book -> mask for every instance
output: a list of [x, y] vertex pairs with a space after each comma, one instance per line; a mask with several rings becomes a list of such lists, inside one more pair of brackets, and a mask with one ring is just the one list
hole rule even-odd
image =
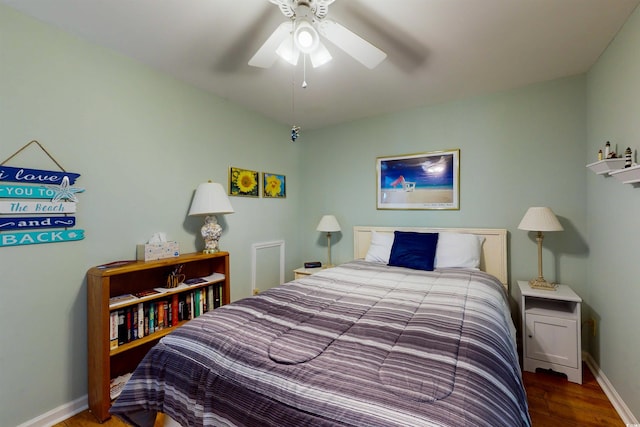
[[213, 289], [214, 287], [215, 286], [211, 285], [207, 287], [207, 311], [212, 311], [214, 308], [214, 291]]
[[155, 304], [150, 302], [149, 307], [149, 334], [151, 334], [155, 332]]
[[164, 312], [164, 316], [163, 327], [166, 328], [170, 326], [171, 326], [169, 315], [169, 304], [168, 300], [165, 300], [161, 302], [162, 308]]
[[184, 286], [192, 286], [199, 285], [205, 283], [213, 283], [221, 281], [225, 279], [225, 275], [220, 273], [212, 273], [211, 275], [200, 277], [186, 279], [181, 285]]
[[193, 316], [194, 318], [199, 316], [201, 312], [201, 296], [200, 289], [197, 290], [193, 292], [194, 296], [194, 302], [193, 300], [194, 307]]
[[118, 311], [117, 309], [118, 321], [118, 345], [121, 345], [126, 343], [126, 338], [127, 334], [126, 329], [126, 317], [125, 310], [123, 309], [119, 309]]
[[113, 400], [117, 398], [120, 394], [125, 385], [132, 375], [132, 373], [128, 373], [110, 380], [110, 399]]
[[149, 325], [150, 325], [150, 321], [149, 314], [150, 316], [149, 310], [149, 306], [148, 304], [144, 304], [144, 334], [145, 336], [150, 334]]
[[131, 340], [135, 340], [138, 339], [138, 310], [136, 306], [132, 306], [131, 309]]
[[182, 283], [172, 288], [161, 287], [157, 287], [153, 289], [159, 293], [165, 293], [174, 291], [189, 287], [190, 286], [184, 283]]
[[160, 330], [164, 328], [164, 317], [165, 313], [164, 311], [163, 304], [161, 301], [156, 303], [156, 307], [158, 308], [157, 313], [157, 329]]
[[178, 307], [179, 319], [181, 321], [186, 320], [185, 313], [185, 301], [181, 299], [179, 299]]
[[145, 290], [134, 293], [134, 296], [140, 298], [147, 296], [155, 295], [160, 294], [160, 292], [154, 289], [149, 289]]
[[214, 298], [213, 307], [218, 309], [221, 305], [221, 299], [222, 287], [218, 285], [214, 285]]
[[109, 308], [112, 309], [116, 307], [132, 301], [134, 301], [138, 299], [137, 297], [131, 294], [122, 294], [124, 295], [120, 295], [109, 298]]
[[141, 338], [145, 336], [144, 319], [145, 319], [144, 310], [144, 304], [139, 302], [137, 307], [138, 313], [138, 338]]
[[225, 279], [225, 275], [220, 273], [213, 273], [210, 275], [203, 278], [208, 282], [213, 283], [214, 283], [222, 281]]
[[185, 321], [186, 320], [190, 320], [192, 319], [193, 311], [193, 302], [192, 293], [187, 293], [185, 302], [187, 313]]
[[131, 307], [127, 307], [125, 310], [126, 318], [126, 342], [130, 342], [132, 339], [132, 312]]
[[114, 349], [118, 347], [118, 315], [117, 311], [111, 311], [110, 314], [110, 349]]
[[180, 317], [179, 312], [179, 298], [178, 294], [173, 294], [172, 297], [171, 303], [172, 311], [171, 326], [177, 326]]

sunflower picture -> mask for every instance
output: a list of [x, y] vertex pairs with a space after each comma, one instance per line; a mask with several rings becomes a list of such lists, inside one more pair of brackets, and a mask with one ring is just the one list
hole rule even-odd
[[286, 185], [285, 176], [283, 175], [269, 173], [263, 172], [263, 197], [268, 198], [286, 198]]
[[249, 170], [232, 167], [229, 168], [229, 194], [232, 196], [238, 196], [259, 197], [259, 173], [256, 171]]

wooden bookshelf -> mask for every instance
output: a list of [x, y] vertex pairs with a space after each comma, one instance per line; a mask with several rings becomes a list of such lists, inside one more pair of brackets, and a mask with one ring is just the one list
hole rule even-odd
[[[110, 394], [110, 380], [134, 370], [147, 352], [161, 338], [187, 322], [182, 320], [177, 326], [167, 327], [123, 344], [111, 350], [110, 341], [110, 312], [129, 306], [165, 299], [172, 295], [186, 293], [213, 285], [220, 287], [222, 295], [220, 299], [221, 305], [228, 304], [230, 300], [229, 255], [226, 251], [213, 254], [192, 253], [154, 261], [134, 261], [114, 266], [109, 265], [93, 267], [87, 271], [88, 301], [88, 391], [89, 409], [101, 423], [110, 417], [109, 410], [111, 405]], [[211, 276], [217, 272], [215, 280], [179, 288], [119, 304], [110, 307], [109, 299], [117, 296], [136, 293], [155, 288], [165, 287], [167, 277], [181, 264], [185, 280]]]

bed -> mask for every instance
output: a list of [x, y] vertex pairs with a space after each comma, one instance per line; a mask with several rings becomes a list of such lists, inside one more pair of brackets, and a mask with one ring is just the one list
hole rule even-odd
[[[506, 230], [354, 227], [354, 261], [285, 284], [198, 317], [162, 339], [143, 359], [110, 411], [136, 426], [152, 426], [158, 411], [183, 426], [525, 426], [531, 425], [515, 345], [515, 333], [509, 313], [507, 294]], [[478, 239], [474, 267], [436, 267], [433, 271], [386, 264], [374, 258], [392, 245], [389, 264], [397, 264], [401, 243], [428, 236], [437, 243], [433, 250], [444, 248], [446, 242], [458, 242], [460, 236]], [[431, 260], [446, 266], [444, 254]]]

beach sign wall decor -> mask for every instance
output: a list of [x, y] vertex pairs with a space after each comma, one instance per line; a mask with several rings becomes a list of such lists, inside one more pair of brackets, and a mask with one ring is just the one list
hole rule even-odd
[[85, 190], [74, 185], [80, 174], [70, 172], [5, 166], [4, 163], [32, 144], [36, 144], [62, 169], [57, 161], [36, 141], [32, 141], [0, 164], [0, 247], [48, 243], [55, 243], [80, 240], [84, 238], [84, 230], [74, 229], [77, 217], [68, 215], [76, 212], [78, 200], [77, 195]]

